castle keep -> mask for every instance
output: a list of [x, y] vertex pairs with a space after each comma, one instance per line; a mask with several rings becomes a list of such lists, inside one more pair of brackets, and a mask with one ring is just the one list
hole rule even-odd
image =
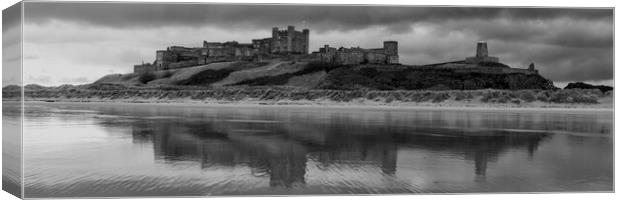
[[357, 48], [345, 48], [341, 47], [338, 49], [332, 48], [326, 45], [317, 52], [313, 52], [309, 55], [309, 29], [304, 29], [300, 31], [296, 30], [294, 26], [288, 26], [286, 30], [280, 30], [276, 27], [273, 28], [271, 37], [259, 39], [253, 39], [251, 43], [238, 43], [237, 41], [219, 42], [213, 42], [203, 41], [202, 47], [193, 47], [171, 46], [163, 50], [156, 50], [156, 60], [152, 63], [145, 63], [138, 65], [134, 65], [134, 72], [139, 73], [153, 71], [173, 69], [202, 65], [215, 62], [236, 61], [255, 61], [276, 59], [285, 60], [313, 61], [343, 64], [361, 64], [365, 63], [382, 64], [398, 64], [398, 49], [396, 41], [388, 41], [384, 42], [383, 48], [367, 49]]
[[263, 41], [267, 40], [267, 42], [262, 43], [271, 43], [271, 54], [308, 54], [309, 42], [309, 29], [304, 29], [301, 31], [296, 31], [293, 26], [288, 26], [286, 30], [279, 31], [277, 27], [272, 28], [272, 37], [268, 38], [262, 39]]

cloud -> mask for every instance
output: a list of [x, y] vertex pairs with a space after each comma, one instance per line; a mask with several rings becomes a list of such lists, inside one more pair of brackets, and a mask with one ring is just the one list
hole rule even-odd
[[[52, 84], [58, 85], [67, 82], [92, 81], [106, 74], [131, 72], [133, 64], [154, 61], [155, 50], [174, 45], [200, 46], [203, 40], [250, 42], [251, 39], [269, 37], [273, 26], [302, 25], [304, 20], [311, 31], [310, 51], [315, 51], [323, 45], [372, 48], [381, 47], [383, 40], [399, 40], [400, 61], [405, 64], [425, 64], [459, 60], [474, 55], [475, 42], [479, 40], [489, 41], [490, 55], [500, 57], [500, 61], [518, 68], [525, 68], [530, 62], [534, 62], [542, 75], [554, 81], [602, 81], [613, 79], [613, 9], [517, 8], [424, 7], [279, 5], [172, 4], [126, 3], [62, 3], [26, 2], [27, 20], [24, 29], [24, 52], [37, 58], [24, 60], [25, 71], [36, 75], [53, 74]], [[85, 79], [70, 79], [77, 76]]]
[[135, 28], [171, 26], [215, 26], [226, 29], [250, 29], [261, 28], [291, 24], [301, 24], [303, 20], [314, 30], [320, 32], [332, 30], [346, 31], [350, 30], [363, 29], [373, 26], [381, 26], [388, 27], [393, 30], [405, 30], [402, 25], [420, 22], [438, 22], [450, 20], [477, 19], [481, 20], [503, 18], [514, 20], [543, 20], [564, 17], [580, 19], [612, 21], [613, 9], [574, 9], [552, 8], [485, 8], [463, 7], [423, 7], [401, 6], [333, 6], [309, 5], [258, 5], [202, 4], [124, 3], [96, 3], [92, 2], [84, 3], [63, 3], [27, 2], [27, 19], [36, 23], [42, 23], [54, 19], [74, 21], [89, 24], [113, 27]]
[[75, 78], [64, 78], [60, 81], [68, 84], [76, 84], [92, 82], [92, 80], [91, 80], [86, 77], [77, 77]]
[[52, 83], [52, 77], [50, 76], [42, 75], [32, 76], [34, 75], [29, 75], [29, 76], [25, 78], [33, 83], [43, 84], [48, 85]]
[[480, 39], [487, 40], [493, 40], [491, 39], [506, 41], [534, 43], [537, 44], [543, 43], [571, 47], [609, 47], [613, 46], [613, 25], [611, 21], [593, 21], [581, 19], [572, 19], [563, 17], [554, 19], [542, 20], [535, 20], [521, 21], [503, 18], [495, 19], [484, 19], [451, 21], [439, 24], [434, 24], [438, 35], [447, 32], [471, 32], [479, 36]]

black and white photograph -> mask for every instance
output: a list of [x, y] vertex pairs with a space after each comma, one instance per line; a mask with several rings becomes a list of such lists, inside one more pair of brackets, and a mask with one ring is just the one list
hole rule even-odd
[[361, 196], [451, 194], [614, 193], [614, 7], [590, 7], [350, 4], [188, 2], [58, 1], [21, 1], [2, 9], [2, 190], [20, 198], [89, 198], [306, 196], [343, 195]]

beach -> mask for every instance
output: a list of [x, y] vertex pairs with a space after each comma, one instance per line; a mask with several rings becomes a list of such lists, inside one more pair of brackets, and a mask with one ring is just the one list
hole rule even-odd
[[249, 99], [236, 101], [214, 100], [170, 99], [162, 100], [164, 99], [55, 99], [51, 98], [31, 99], [27, 98], [24, 103], [74, 104], [72, 103], [87, 104], [113, 104], [136, 105], [169, 106], [185, 106], [228, 107], [276, 107], [299, 108], [323, 108], [346, 109], [363, 109], [394, 110], [480, 110], [499, 111], [503, 110], [518, 111], [530, 111], [534, 112], [541, 111], [569, 111], [592, 112], [613, 112], [613, 98], [603, 103], [595, 104], [567, 104], [536, 102], [520, 104], [506, 103], [486, 103], [478, 101], [461, 102], [459, 101], [447, 101], [439, 103], [394, 102], [388, 103], [361, 99], [348, 102], [341, 102], [326, 100], [308, 101], [310, 100], [286, 100], [276, 101], [254, 100]]

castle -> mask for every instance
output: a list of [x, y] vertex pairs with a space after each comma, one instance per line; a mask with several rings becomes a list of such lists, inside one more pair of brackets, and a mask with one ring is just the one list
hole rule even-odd
[[361, 64], [365, 63], [380, 64], [398, 64], [398, 46], [396, 41], [384, 41], [383, 48], [363, 49], [358, 47], [354, 48], [332, 48], [326, 45], [318, 50], [309, 54], [309, 29], [304, 29], [301, 31], [297, 31], [294, 26], [288, 26], [286, 30], [280, 30], [276, 27], [273, 28], [271, 37], [260, 39], [253, 39], [251, 43], [238, 43], [237, 41], [217, 42], [211, 42], [203, 41], [202, 47], [193, 47], [171, 46], [164, 50], [156, 50], [156, 60], [152, 63], [144, 63], [134, 66], [135, 73], [183, 68], [201, 65], [217, 62], [236, 61], [255, 61], [279, 59], [281, 60], [312, 61], [333, 63], [340, 64]]
[[[202, 47], [193, 47], [171, 46], [164, 50], [156, 50], [156, 60], [152, 63], [144, 63], [134, 66], [134, 73], [140, 73], [189, 67], [218, 62], [241, 61], [269, 61], [273, 60], [315, 62], [346, 65], [365, 64], [399, 64], [398, 45], [397, 41], [383, 41], [383, 48], [364, 48], [356, 47], [346, 48], [342, 47], [336, 48], [325, 45], [317, 51], [309, 53], [309, 29], [299, 31], [293, 26], [288, 26], [286, 30], [280, 30], [276, 27], [273, 28], [271, 37], [259, 39], [254, 39], [249, 43], [240, 43], [236, 41], [218, 42], [211, 42], [203, 41]], [[468, 65], [482, 65], [489, 66], [499, 62], [499, 58], [489, 56], [487, 42], [481, 41], [477, 43], [475, 56], [465, 58], [461, 63]], [[527, 71], [538, 73], [532, 63]], [[504, 71], [512, 69], [503, 69]]]

